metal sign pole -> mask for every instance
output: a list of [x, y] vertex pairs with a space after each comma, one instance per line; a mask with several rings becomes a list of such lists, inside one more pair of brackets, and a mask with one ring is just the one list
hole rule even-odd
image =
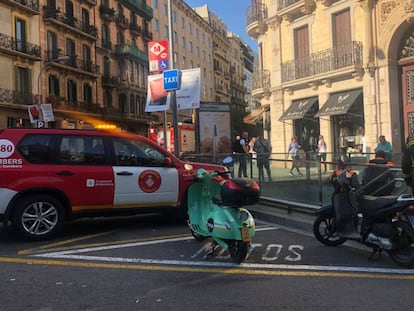
[[[172, 109], [173, 124], [174, 132], [174, 152], [175, 156], [179, 157], [180, 155], [179, 147], [178, 128], [177, 106], [176, 103], [176, 91], [171, 91], [170, 102], [170, 106]], [[173, 15], [172, 1], [168, 0], [168, 16], [169, 38], [169, 47], [170, 69], [174, 69], [175, 66], [174, 61], [174, 49], [173, 34], [173, 30], [172, 13]]]

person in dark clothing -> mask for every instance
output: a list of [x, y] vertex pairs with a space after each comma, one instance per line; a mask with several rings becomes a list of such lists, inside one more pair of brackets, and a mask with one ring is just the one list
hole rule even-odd
[[382, 150], [377, 150], [374, 159], [370, 160], [367, 167], [363, 171], [362, 183], [365, 194], [378, 196], [382, 196], [391, 195], [395, 187], [395, 183], [396, 173], [390, 169], [394, 166], [394, 163], [386, 160], [386, 153]]
[[239, 164], [238, 177], [248, 177], [247, 172], [247, 161], [249, 156], [248, 143], [248, 134], [247, 132], [243, 132], [240, 141], [241, 150], [243, 150], [238, 154]]
[[[337, 169], [332, 172], [328, 177], [328, 180], [332, 182], [335, 190], [335, 192], [343, 192], [346, 190], [343, 188], [344, 184], [348, 184], [355, 189], [359, 189], [361, 185], [360, 184], [357, 173], [348, 166], [350, 162], [348, 157], [343, 155], [338, 160], [338, 165]], [[344, 182], [343, 178], [346, 178], [346, 182]]]
[[234, 140], [232, 144], [233, 152], [234, 154], [243, 153], [243, 148], [240, 144], [240, 139], [241, 139], [240, 135], [237, 135], [235, 140]]
[[414, 160], [413, 162], [414, 154], [414, 133], [411, 133], [406, 142], [406, 146], [403, 151], [403, 156], [401, 165], [402, 171], [402, 175], [408, 187], [410, 187], [413, 193], [414, 193], [413, 189], [414, 185], [413, 177], [414, 171]]
[[262, 182], [264, 181], [264, 169], [265, 169], [270, 183], [272, 180], [270, 167], [269, 160], [269, 156], [270, 158], [272, 152], [272, 148], [268, 140], [264, 138], [264, 136], [262, 132], [259, 136], [259, 138], [255, 141], [253, 149], [257, 154], [257, 164], [259, 177], [259, 181]]

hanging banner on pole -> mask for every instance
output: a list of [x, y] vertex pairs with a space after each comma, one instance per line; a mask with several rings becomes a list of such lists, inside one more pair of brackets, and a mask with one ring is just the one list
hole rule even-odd
[[157, 75], [149, 75], [148, 78], [147, 99], [146, 102], [145, 112], [149, 112], [164, 111], [168, 110], [170, 106], [170, 97], [169, 93], [164, 90], [164, 82], [162, 73]]
[[40, 121], [40, 112], [37, 105], [29, 105], [28, 108], [28, 112], [30, 120], [30, 123], [38, 123], [36, 122]]
[[182, 109], [194, 109], [200, 107], [201, 85], [201, 72], [200, 68], [194, 68], [192, 69], [181, 70], [181, 82], [180, 89], [176, 91], [177, 108], [181, 110]]
[[42, 104], [41, 107], [42, 112], [43, 116], [43, 120], [46, 122], [54, 122], [55, 120], [53, 112], [53, 109], [51, 104]]

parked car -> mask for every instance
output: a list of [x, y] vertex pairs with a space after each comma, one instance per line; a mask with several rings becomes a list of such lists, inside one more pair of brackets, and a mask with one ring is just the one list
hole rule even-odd
[[223, 166], [212, 164], [181, 161], [172, 154], [145, 137], [128, 133], [92, 130], [38, 129], [0, 129], [0, 221], [10, 222], [17, 233], [29, 240], [44, 240], [52, 237], [60, 230], [66, 220], [88, 216], [106, 216], [132, 214], [147, 212], [170, 212], [176, 218], [186, 218], [186, 193], [197, 169], [202, 167], [208, 170], [227, 170]]

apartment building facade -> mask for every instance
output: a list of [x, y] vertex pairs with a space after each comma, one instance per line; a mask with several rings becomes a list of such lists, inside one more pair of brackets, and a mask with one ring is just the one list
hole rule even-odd
[[0, 3], [0, 23], [1, 27], [0, 34], [0, 104], [1, 108], [0, 119], [0, 128], [30, 126], [28, 119], [27, 104], [35, 104], [37, 88], [36, 74], [40, 69], [42, 58], [42, 51], [39, 41], [38, 28], [39, 30], [40, 10], [39, 2], [35, 0], [29, 2], [9, 0], [2, 0]]
[[4, 69], [0, 83], [0, 108], [2, 112], [0, 120], [0, 127], [31, 126], [27, 110], [29, 104], [51, 103], [56, 121], [47, 125], [51, 127], [73, 128], [92, 127], [100, 125], [112, 125], [125, 130], [146, 134], [147, 124], [155, 117], [144, 112], [146, 96], [148, 65], [147, 47], [152, 38], [151, 25], [152, 9], [143, 2], [131, 0], [99, 0], [100, 4], [95, 0], [33, 0], [29, 1], [7, 0], [0, 2], [0, 24], [5, 33], [1, 33], [0, 63]]
[[227, 25], [214, 13], [210, 11], [207, 4], [206, 5], [199, 7], [193, 9], [209, 24], [212, 29], [212, 47], [214, 70], [214, 82], [215, 96], [214, 100], [217, 102], [225, 102], [229, 103], [231, 101], [230, 84], [231, 73], [230, 72], [230, 42], [227, 36]]
[[[110, 126], [146, 135], [149, 125], [163, 122], [162, 113], [145, 113], [147, 91], [148, 61], [148, 41], [168, 40], [168, 4], [166, 0], [0, 0], [0, 64], [3, 69], [0, 73], [0, 127], [37, 126], [30, 123], [27, 107], [31, 104], [51, 103], [56, 122], [49, 122], [48, 127], [76, 128]], [[251, 72], [252, 55], [237, 35], [227, 33], [227, 25], [206, 6], [194, 10], [181, 0], [173, 0], [172, 20], [173, 29], [174, 62], [177, 69], [201, 68], [201, 101], [206, 102], [222, 102], [231, 103], [238, 109], [245, 109], [246, 76], [243, 71]], [[178, 121], [191, 120], [194, 111], [179, 110]]]
[[[297, 136], [300, 143], [306, 151], [312, 151], [319, 134], [324, 135], [328, 145], [328, 151], [337, 154], [341, 152], [373, 152], [378, 142], [378, 135], [384, 135], [392, 143], [395, 152], [399, 152], [406, 137], [414, 128], [412, 91], [414, 60], [412, 49], [413, 39], [414, 1], [368, 0], [254, 0], [246, 12], [246, 32], [258, 42], [258, 65], [254, 75], [252, 94], [261, 101], [262, 106], [270, 106], [270, 136], [274, 152], [285, 152], [292, 136]], [[271, 132], [282, 134], [271, 136]]]
[[[213, 71], [212, 48], [212, 29], [207, 22], [182, 0], [171, 0], [172, 7], [171, 18], [172, 25], [173, 57], [175, 69], [181, 70], [195, 68], [200, 68], [201, 72], [201, 101], [210, 102], [214, 100], [214, 86]], [[168, 0], [151, 0], [154, 15], [153, 22], [153, 32], [154, 40], [169, 40], [169, 23]], [[193, 111], [189, 110], [178, 110], [177, 112], [179, 121], [191, 120], [193, 116]], [[168, 114], [167, 118], [171, 121], [171, 109]]]

